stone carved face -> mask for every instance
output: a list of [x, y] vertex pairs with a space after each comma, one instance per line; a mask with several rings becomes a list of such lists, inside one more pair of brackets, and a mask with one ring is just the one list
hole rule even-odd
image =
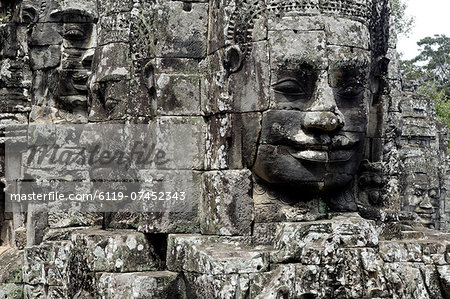
[[[368, 47], [369, 38], [367, 27], [361, 23], [342, 18], [322, 17], [298, 17], [288, 19], [291, 23], [281, 20], [273, 20], [274, 24], [282, 24], [286, 27], [268, 32], [270, 58], [271, 94], [270, 109], [262, 115], [262, 130], [253, 172], [265, 181], [272, 184], [287, 185], [313, 191], [330, 191], [343, 188], [351, 182], [362, 158], [368, 118], [368, 106], [372, 96], [369, 90], [370, 54]], [[300, 28], [304, 25], [318, 28]], [[352, 36], [360, 37], [352, 40]]]
[[435, 228], [439, 206], [440, 195], [439, 182], [438, 178], [435, 178], [427, 174], [416, 173], [409, 176], [408, 183], [404, 192], [403, 204], [406, 211], [415, 212], [419, 217], [422, 224], [426, 227], [431, 228]]
[[92, 59], [94, 50], [91, 47], [91, 39], [93, 27], [92, 18], [85, 16], [80, 12], [72, 12], [63, 14], [62, 34], [63, 38], [62, 63], [62, 68], [59, 73], [59, 99], [61, 104], [69, 108], [80, 108], [87, 111], [87, 84], [91, 69]]
[[96, 15], [96, 2], [91, 0], [80, 3], [76, 1], [49, 1], [27, 0], [22, 3], [22, 21], [29, 24], [29, 40], [31, 63], [36, 89], [33, 93], [33, 101], [35, 105], [51, 107], [56, 112], [56, 118], [78, 122], [87, 122], [87, 83], [91, 70], [92, 58], [96, 43], [95, 29]]

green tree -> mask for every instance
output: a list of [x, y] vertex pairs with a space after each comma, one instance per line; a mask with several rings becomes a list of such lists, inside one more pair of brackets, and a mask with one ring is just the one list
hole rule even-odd
[[438, 89], [444, 89], [446, 97], [450, 97], [450, 38], [445, 35], [435, 35], [432, 37], [427, 37], [420, 40], [417, 44], [421, 47], [420, 54], [411, 61], [415, 65], [421, 67], [421, 76], [425, 76], [424, 80], [427, 82], [434, 82]]
[[400, 65], [403, 76], [407, 79], [416, 81], [420, 84], [417, 92], [434, 101], [436, 113], [438, 120], [444, 124], [450, 129], [450, 38], [444, 35], [435, 35], [432, 37], [427, 37], [422, 39], [417, 43], [420, 48], [420, 53], [414, 59], [401, 61]]
[[408, 0], [391, 0], [391, 9], [392, 23], [398, 35], [408, 36], [410, 32], [414, 25], [414, 17], [406, 15], [406, 10], [407, 6], [406, 1]]

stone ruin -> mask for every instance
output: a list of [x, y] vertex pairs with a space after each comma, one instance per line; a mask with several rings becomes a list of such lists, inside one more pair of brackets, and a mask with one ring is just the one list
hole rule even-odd
[[[389, 0], [172, 0], [81, 0], [3, 0], [0, 7], [0, 59], [1, 197], [0, 298], [450, 298], [450, 221], [450, 172], [446, 150], [448, 131], [435, 120], [433, 104], [400, 79], [395, 33], [389, 25]], [[90, 162], [75, 168], [53, 163], [37, 164], [28, 150], [54, 133], [58, 146], [79, 147], [99, 138], [104, 146], [131, 148], [128, 137], [154, 142], [152, 162], [118, 168], [94, 167]], [[28, 202], [11, 208], [8, 201], [12, 193], [26, 193], [31, 184], [43, 192], [60, 191], [94, 193], [94, 189], [107, 192], [183, 191], [188, 205], [178, 209], [174, 206], [101, 206], [97, 193], [91, 206]]]

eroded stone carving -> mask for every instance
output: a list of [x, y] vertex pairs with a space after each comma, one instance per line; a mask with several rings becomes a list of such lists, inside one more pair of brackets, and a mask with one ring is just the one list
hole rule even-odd
[[[256, 97], [263, 109], [260, 134], [254, 161], [246, 161], [256, 175], [271, 186], [284, 190], [302, 190], [302, 197], [295, 196], [291, 201], [307, 200], [316, 197], [329, 201], [332, 210], [356, 210], [357, 206], [350, 189], [363, 157], [369, 123], [369, 114], [378, 90], [377, 88], [385, 46], [380, 46], [379, 42], [385, 42], [380, 34], [380, 28], [374, 29], [373, 6], [371, 2], [333, 1], [318, 2], [300, 1], [270, 1], [266, 6], [261, 2], [242, 1], [236, 8], [230, 19], [227, 38], [229, 46], [225, 49], [224, 65], [232, 81], [250, 74], [245, 65], [257, 60], [262, 66], [254, 70], [256, 77], [262, 77], [253, 88], [262, 95]], [[254, 95], [236, 90], [241, 85], [230, 83], [228, 92], [234, 96], [230, 101], [246, 103], [255, 101]], [[267, 52], [268, 56], [262, 56], [262, 52]], [[262, 24], [269, 29], [266, 33]]]
[[[128, 165], [112, 172], [109, 168], [83, 169], [83, 178], [92, 179], [102, 175], [112, 180], [101, 184], [100, 191], [126, 191], [126, 184], [119, 179], [140, 179], [135, 190], [187, 191], [185, 195], [193, 200], [184, 208], [132, 213], [125, 208], [116, 213], [86, 213], [84, 207], [63, 211], [63, 205], [53, 204], [47, 209], [31, 206], [22, 214], [0, 213], [2, 246], [25, 248], [22, 253], [11, 249], [0, 258], [4, 275], [0, 275], [0, 295], [55, 298], [174, 298], [447, 298], [449, 293], [450, 237], [433, 229], [448, 227], [448, 206], [444, 172], [433, 160], [442, 145], [432, 118], [422, 117], [431, 109], [413, 96], [402, 95], [396, 65], [395, 42], [388, 29], [389, 0], [222, 0], [174, 1], [160, 0], [86, 1], [26, 0], [16, 3], [12, 17], [0, 25], [0, 36], [7, 42], [0, 44], [0, 125], [32, 122], [43, 123], [119, 123], [146, 124], [155, 138], [154, 152], [158, 159], [137, 170]], [[0, 174], [4, 176], [4, 164], [17, 165], [17, 155], [6, 157], [0, 152]], [[51, 164], [45, 170], [32, 168], [27, 172], [43, 179], [51, 178]], [[111, 144], [126, 143], [120, 134], [106, 136]], [[63, 166], [60, 187], [71, 180]], [[73, 137], [59, 140], [73, 146]], [[83, 138], [94, 138], [95, 130]]]

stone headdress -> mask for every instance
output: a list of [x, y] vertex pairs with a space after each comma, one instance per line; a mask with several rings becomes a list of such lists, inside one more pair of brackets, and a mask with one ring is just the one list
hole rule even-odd
[[319, 15], [327, 15], [347, 18], [364, 23], [369, 27], [371, 35], [371, 48], [374, 57], [380, 57], [385, 55], [387, 51], [388, 39], [389, 17], [389, 0], [270, 0], [266, 1], [260, 0], [243, 0], [236, 4], [235, 10], [230, 18], [227, 34], [227, 42], [228, 46], [238, 45], [244, 57], [250, 52], [255, 21], [265, 14], [269, 17], [285, 17], [300, 15], [308, 16]]

